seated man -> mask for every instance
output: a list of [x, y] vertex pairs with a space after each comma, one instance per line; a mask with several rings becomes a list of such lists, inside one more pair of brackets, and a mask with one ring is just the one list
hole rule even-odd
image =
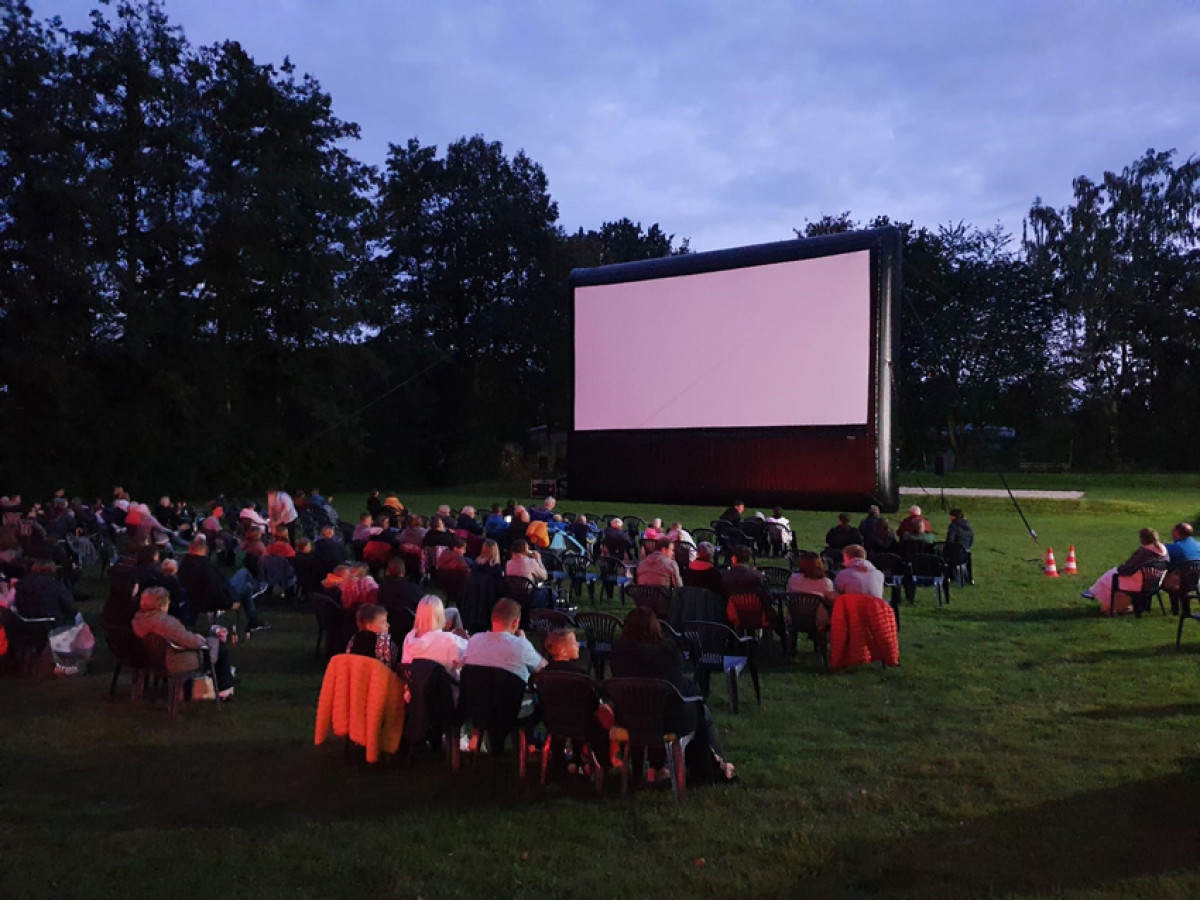
[[313, 542], [306, 537], [302, 537], [297, 540], [295, 549], [296, 553], [289, 561], [295, 573], [301, 595], [306, 596], [311, 593], [321, 593], [321, 581], [325, 574], [321, 570], [321, 564], [313, 552]]
[[636, 580], [638, 584], [674, 588], [681, 587], [683, 582], [678, 565], [673, 555], [672, 543], [670, 539], [663, 537], [655, 540], [647, 540], [642, 543], [647, 549], [647, 553], [637, 567]]
[[739, 500], [734, 502], [731, 506], [721, 513], [719, 520], [728, 522], [735, 525], [740, 525], [745, 508], [745, 503]]
[[620, 560], [630, 559], [634, 554], [634, 545], [620, 518], [611, 519], [600, 540], [604, 554], [609, 557]]
[[464, 665], [476, 665], [504, 669], [527, 681], [530, 675], [542, 669], [547, 664], [526, 638], [519, 628], [521, 608], [515, 601], [505, 598], [498, 601], [493, 608], [491, 616], [491, 631], [477, 634], [469, 639], [464, 658]]
[[420, 585], [407, 578], [404, 560], [397, 555], [388, 560], [384, 576], [379, 584], [375, 603], [390, 609], [406, 608], [414, 612], [423, 595]]
[[1165, 576], [1162, 585], [1170, 598], [1172, 613], [1178, 615], [1186, 594], [1183, 573], [1187, 563], [1200, 561], [1200, 543], [1193, 537], [1194, 529], [1189, 522], [1180, 522], [1174, 526], [1172, 533], [1173, 541], [1165, 546], [1171, 566]]
[[[445, 519], [439, 515], [435, 515], [430, 522], [430, 527], [423, 536], [420, 546], [425, 547], [439, 546], [445, 548], [451, 547], [456, 539], [455, 535], [447, 529]], [[402, 545], [405, 540], [401, 540]]]
[[332, 526], [326, 526], [321, 529], [320, 536], [314, 545], [313, 554], [320, 563], [321, 577], [323, 578], [331, 572], [339, 565], [346, 563], [350, 560], [349, 550], [339, 536], [336, 528]]
[[478, 536], [483, 534], [483, 526], [476, 520], [476, 511], [474, 507], [469, 505], [462, 508], [456, 521], [454, 530]]
[[908, 516], [897, 526], [896, 533], [899, 540], [909, 539], [932, 540], [932, 529], [928, 519], [923, 516], [921, 508], [914, 505], [908, 509]]
[[438, 558], [435, 569], [439, 572], [448, 571], [457, 571], [466, 574], [471, 570], [465, 558], [466, 550], [466, 542], [458, 538], [454, 538], [454, 542], [447, 551], [442, 553]]
[[837, 594], [864, 594], [883, 599], [884, 583], [884, 574], [866, 559], [866, 551], [860, 544], [851, 544], [842, 549], [844, 567], [837, 575], [834, 582], [834, 588]]
[[851, 515], [842, 512], [838, 517], [838, 525], [830, 529], [825, 536], [826, 546], [839, 550], [851, 544], [863, 544], [863, 535], [851, 523]]
[[950, 521], [945, 542], [958, 544], [962, 546], [966, 553], [967, 563], [967, 579], [969, 583], [974, 584], [973, 576], [972, 555], [974, 536], [972, 527], [964, 515], [962, 509], [956, 507], [949, 510]]
[[[752, 594], [758, 597], [762, 611], [762, 627], [774, 627], [780, 635], [784, 634], [784, 622], [775, 611], [770, 591], [761, 573], [752, 566], [753, 554], [750, 548], [745, 546], [737, 546], [732, 551], [732, 565], [722, 576], [722, 594], [727, 600], [736, 595]], [[736, 630], [740, 622], [737, 610], [730, 601], [725, 613]]]
[[545, 499], [543, 507], [532, 507], [528, 510], [532, 520], [537, 521], [549, 522], [553, 518], [556, 505], [556, 497], [549, 496]]

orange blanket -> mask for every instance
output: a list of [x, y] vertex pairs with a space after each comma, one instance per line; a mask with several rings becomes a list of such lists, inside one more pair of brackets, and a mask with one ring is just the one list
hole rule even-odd
[[830, 669], [837, 669], [865, 664], [878, 660], [885, 666], [899, 666], [899, 649], [895, 615], [887, 603], [875, 597], [857, 594], [847, 594], [839, 597], [835, 603], [830, 624]]
[[322, 683], [316, 720], [315, 744], [319, 745], [327, 739], [331, 730], [335, 736], [346, 736], [366, 748], [366, 761], [377, 762], [380, 752], [395, 753], [402, 737], [405, 710], [403, 681], [383, 663], [370, 657], [354, 654], [338, 654], [330, 660]]

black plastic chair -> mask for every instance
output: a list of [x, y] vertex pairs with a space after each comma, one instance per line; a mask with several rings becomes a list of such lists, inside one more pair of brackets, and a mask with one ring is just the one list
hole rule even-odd
[[600, 612], [580, 612], [575, 616], [576, 624], [584, 630], [591, 660], [597, 679], [603, 679], [607, 662], [611, 655], [613, 646], [620, 636], [623, 626], [622, 620], [616, 616]]
[[16, 611], [0, 606], [0, 627], [4, 628], [9, 645], [9, 659], [22, 671], [30, 671], [48, 644], [49, 632], [54, 628], [56, 619], [50, 618], [23, 618]]
[[821, 656], [824, 667], [829, 668], [829, 643], [828, 632], [818, 626], [817, 613], [825, 604], [824, 598], [817, 593], [787, 593], [786, 602], [787, 614], [788, 651], [791, 657], [795, 658], [798, 636], [802, 633], [809, 637], [812, 642], [814, 650]]
[[715, 531], [710, 528], [697, 528], [690, 531], [698, 547], [700, 543], [709, 543], [715, 545], [717, 542], [717, 536]]
[[686, 746], [694, 738], [695, 730], [682, 734], [679, 724], [684, 718], [684, 703], [701, 701], [699, 697], [685, 697], [667, 680], [648, 678], [613, 678], [604, 683], [603, 692], [612, 699], [617, 723], [611, 734], [623, 744], [622, 797], [627, 793], [630, 767], [630, 750], [635, 747], [650, 749], [662, 747], [665, 751], [676, 800], [681, 803], [686, 798], [686, 772], [684, 761]]
[[[146, 653], [147, 667], [141, 673], [141, 683], [143, 688], [147, 679], [152, 677], [165, 685], [168, 715], [172, 720], [177, 719], [182, 702], [186, 699], [184, 694], [185, 684], [197, 677], [210, 676], [216, 686], [216, 674], [206, 649], [194, 650], [176, 647], [160, 634], [151, 633], [142, 638]], [[183, 654], [194, 655], [196, 664], [184, 667], [172, 664], [171, 660], [180, 658]], [[139, 696], [144, 692], [139, 688]], [[192, 662], [185, 658], [183, 662]]]
[[315, 654], [320, 655], [322, 640], [325, 640], [325, 655], [327, 659], [343, 651], [347, 643], [353, 635], [349, 615], [334, 598], [321, 594], [309, 594], [307, 599], [313, 611], [317, 626]]
[[115, 695], [119, 677], [123, 668], [127, 666], [132, 674], [131, 697], [139, 700], [139, 688], [142, 682], [142, 672], [148, 668], [148, 659], [145, 645], [130, 628], [109, 628], [106, 632], [107, 645], [115, 660], [113, 676], [110, 687], [110, 696]]
[[935, 551], [942, 560], [946, 570], [946, 579], [953, 580], [959, 587], [963, 587], [970, 582], [969, 571], [969, 553], [964, 546], [958, 543], [942, 542], [935, 542], [933, 546]]
[[[458, 709], [460, 722], [470, 724], [472, 731], [471, 746], [478, 748], [481, 733], [487, 733], [491, 755], [501, 756], [508, 735], [515, 731], [517, 735], [516, 743], [518, 776], [524, 778], [527, 741], [527, 734], [519, 725], [519, 718], [526, 687], [524, 680], [507, 670], [487, 666], [465, 665], [460, 674], [460, 693]], [[451, 741], [452, 766], [456, 772], [460, 765], [460, 755], [457, 741]]]
[[646, 522], [638, 516], [632, 515], [626, 515], [620, 517], [623, 521], [625, 529], [636, 546], [637, 546], [646, 527]]
[[[1119, 580], [1121, 576], [1115, 573], [1112, 577], [1111, 590], [1110, 615], [1116, 615], [1116, 597], [1118, 593], [1124, 593], [1130, 596], [1135, 617], [1140, 618], [1144, 612], [1149, 612], [1152, 600], [1159, 592], [1169, 566], [1168, 560], [1153, 560], [1142, 565], [1137, 571], [1141, 576], [1141, 588], [1137, 591], [1125, 591], [1119, 589]], [[1159, 602], [1161, 611], [1165, 615], [1166, 611], [1160, 595]]]
[[761, 706], [761, 694], [757, 661], [758, 640], [751, 636], [739, 636], [727, 626], [719, 623], [690, 621], [685, 624], [682, 633], [699, 649], [698, 658], [693, 659], [693, 664], [702, 693], [706, 698], [710, 691], [710, 677], [714, 672], [725, 675], [731, 711], [736, 715], [739, 711], [739, 680], [742, 672], [748, 670], [751, 676], [758, 705]]
[[936, 594], [937, 602], [939, 607], [943, 605], [943, 598], [946, 605], [950, 604], [950, 589], [946, 574], [945, 566], [941, 558], [934, 553], [921, 553], [912, 556], [908, 561], [909, 575], [909, 583], [914, 589], [918, 587], [934, 587]]
[[[599, 699], [599, 683], [587, 674], [564, 671], [543, 671], [532, 676], [531, 683], [536, 692], [543, 725], [548, 735], [541, 749], [541, 785], [545, 787], [548, 767], [555, 743], [571, 740], [578, 760], [584, 759], [583, 749], [588, 743], [588, 733], [596, 729], [595, 713]], [[602, 793], [604, 772], [597, 758], [597, 754], [609, 752], [607, 746], [589, 747], [592, 778], [596, 792]]]
[[669, 587], [650, 585], [631, 584], [626, 589], [626, 593], [631, 596], [635, 606], [643, 606], [653, 610], [659, 619], [665, 619], [669, 618], [672, 591]]
[[602, 587], [603, 596], [611, 600], [615, 593], [619, 593], [622, 607], [626, 601], [626, 588], [633, 582], [628, 573], [631, 565], [624, 560], [602, 555], [597, 558], [596, 563], [599, 573], [598, 580]]
[[460, 606], [466, 598], [471, 573], [469, 569], [455, 568], [441, 568], [434, 571], [431, 581], [433, 587], [442, 591], [445, 596], [447, 606]]
[[557, 610], [535, 609], [530, 612], [529, 630], [534, 633], [547, 634], [554, 630], [562, 628], [572, 629], [576, 627], [575, 622], [568, 613]]
[[416, 746], [427, 743], [436, 751], [444, 747], [450, 759], [457, 744], [456, 713], [450, 675], [442, 665], [431, 660], [419, 659], [404, 668], [402, 677], [407, 681], [410, 699], [406, 709], [403, 735], [409, 762]]
[[563, 587], [568, 590], [570, 601], [577, 605], [581, 602], [584, 587], [587, 587], [590, 602], [595, 606], [595, 584], [599, 576], [595, 573], [588, 572], [589, 562], [587, 556], [574, 552], [568, 552], [563, 554], [561, 559], [564, 572]]
[[1179, 622], [1177, 630], [1176, 651], [1180, 649], [1182, 634], [1185, 621], [1190, 620], [1200, 622], [1200, 613], [1192, 611], [1192, 601], [1200, 597], [1200, 561], [1189, 561], [1176, 567], [1180, 570], [1179, 601]]

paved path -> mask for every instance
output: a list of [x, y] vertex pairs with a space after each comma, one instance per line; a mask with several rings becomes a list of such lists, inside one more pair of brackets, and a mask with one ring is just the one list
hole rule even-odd
[[[1077, 500], [1084, 498], [1085, 492], [1079, 491], [1015, 490], [1011, 492], [1016, 498], [1025, 499]], [[1002, 489], [945, 488], [944, 494], [949, 497], [1008, 497], [1008, 492]], [[925, 488], [900, 486], [901, 495], [912, 495], [937, 498], [943, 492], [938, 488]]]

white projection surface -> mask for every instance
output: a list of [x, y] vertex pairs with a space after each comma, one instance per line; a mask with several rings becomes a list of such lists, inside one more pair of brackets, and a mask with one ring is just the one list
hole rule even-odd
[[869, 412], [871, 327], [869, 251], [865, 251], [699, 274], [575, 288], [575, 430], [627, 430], [693, 428], [865, 425]]

